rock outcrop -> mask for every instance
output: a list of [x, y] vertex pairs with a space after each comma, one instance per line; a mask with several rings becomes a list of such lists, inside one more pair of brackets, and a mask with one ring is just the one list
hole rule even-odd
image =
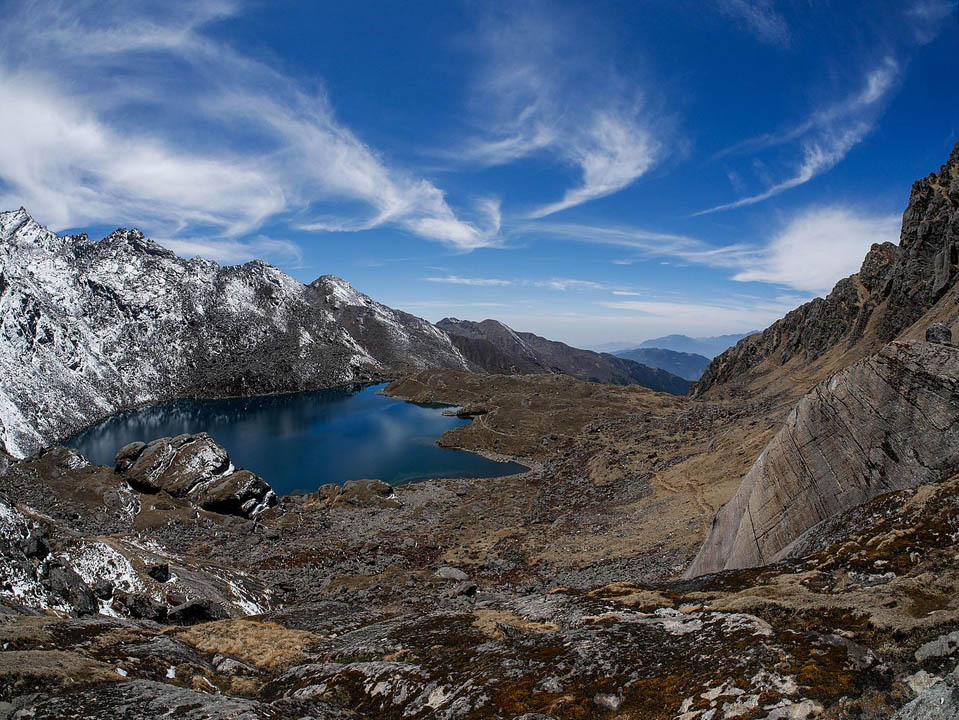
[[96, 243], [84, 236], [60, 236], [41, 226], [22, 210], [0, 213], [0, 448], [17, 457], [27, 456], [119, 410], [175, 397], [244, 395], [326, 388], [361, 380], [386, 369], [436, 367], [467, 368], [467, 362], [445, 335], [427, 322], [376, 303], [341, 280], [327, 276], [305, 286], [260, 260], [229, 268], [201, 259], [184, 260], [133, 230], [119, 229]]
[[193, 435], [185, 434], [170, 438], [160, 438], [149, 443], [135, 442], [123, 447], [116, 456], [116, 471], [137, 491], [150, 494], [164, 492], [175, 498], [187, 498], [195, 505], [209, 511], [246, 517], [254, 517], [277, 503], [277, 496], [266, 482], [250, 471], [234, 469], [228, 453], [205, 432]]
[[718, 512], [703, 547], [685, 574], [690, 577], [721, 570], [757, 566], [772, 562], [806, 531], [832, 516], [886, 492], [938, 482], [959, 468], [959, 348], [942, 344], [893, 342], [878, 353], [849, 367], [804, 396], [744, 479], [736, 495]]
[[657, 391], [685, 395], [691, 386], [688, 380], [658, 368], [618, 356], [579, 349], [526, 332], [518, 332], [498, 321], [489, 319], [479, 322], [445, 318], [437, 323], [437, 327], [444, 331], [453, 343], [475, 368], [493, 374], [530, 374], [553, 373], [565, 374], [581, 380], [622, 385], [638, 384]]
[[765, 330], [744, 339], [713, 360], [691, 392], [695, 396], [705, 396], [715, 388], [726, 387], [732, 391], [776, 374], [779, 369], [786, 367], [786, 376], [774, 391], [789, 383], [790, 377], [805, 371], [814, 382], [874, 351], [901, 334], [941, 301], [952, 305], [945, 313], [954, 323], [959, 315], [956, 299], [945, 295], [954, 286], [959, 268], [959, 144], [939, 171], [915, 182], [904, 214], [899, 247], [888, 243], [873, 245], [857, 274], [841, 280], [825, 298], [817, 298], [797, 308]]

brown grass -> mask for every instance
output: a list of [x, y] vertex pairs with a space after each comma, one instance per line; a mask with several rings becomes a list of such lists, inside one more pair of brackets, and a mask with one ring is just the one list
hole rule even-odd
[[261, 669], [272, 671], [282, 670], [302, 658], [306, 647], [319, 641], [320, 637], [310, 632], [291, 629], [277, 623], [248, 619], [209, 622], [173, 632], [176, 637], [203, 652], [227, 655]]

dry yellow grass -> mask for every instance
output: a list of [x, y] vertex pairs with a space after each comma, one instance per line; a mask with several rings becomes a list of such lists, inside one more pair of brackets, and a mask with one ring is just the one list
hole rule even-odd
[[473, 612], [474, 617], [473, 626], [489, 637], [495, 639], [502, 639], [504, 635], [499, 626], [507, 626], [524, 632], [535, 633], [545, 633], [555, 631], [559, 629], [557, 625], [552, 623], [543, 623], [529, 620], [513, 612], [506, 610], [480, 609]]
[[277, 623], [248, 619], [238, 619], [206, 623], [175, 631], [176, 637], [203, 652], [227, 655], [261, 669], [273, 671], [280, 670], [301, 659], [306, 647], [319, 641], [320, 637], [310, 632], [291, 629]]

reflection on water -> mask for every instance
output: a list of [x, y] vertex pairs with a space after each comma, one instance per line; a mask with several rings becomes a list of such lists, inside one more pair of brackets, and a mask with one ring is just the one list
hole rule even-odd
[[289, 395], [211, 400], [180, 400], [114, 416], [66, 442], [95, 463], [111, 465], [118, 449], [132, 441], [205, 431], [226, 448], [236, 466], [250, 469], [265, 478], [279, 494], [315, 489], [324, 483], [342, 483], [350, 479], [377, 478], [395, 485], [435, 477], [494, 477], [525, 471], [525, 466], [496, 462], [471, 453], [441, 448], [434, 441], [446, 431], [469, 421], [442, 415], [442, 409], [399, 401], [376, 393], [383, 385], [350, 387]]

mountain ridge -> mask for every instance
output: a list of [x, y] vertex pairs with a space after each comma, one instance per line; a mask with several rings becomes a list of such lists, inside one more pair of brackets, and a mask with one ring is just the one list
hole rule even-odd
[[694, 382], [699, 379], [712, 359], [700, 354], [675, 351], [662, 348], [649, 347], [617, 351], [614, 355], [659, 368], [690, 381]]
[[923, 328], [911, 328], [917, 321], [935, 319], [945, 322], [954, 331], [959, 329], [959, 318], [954, 280], [959, 272], [959, 142], [938, 171], [914, 182], [904, 214], [899, 245], [874, 243], [866, 255], [859, 272], [839, 281], [825, 298], [816, 298], [797, 308], [761, 332], [747, 337], [714, 359], [692, 391], [693, 397], [718, 397], [726, 393], [747, 390], [770, 396], [785, 391], [787, 396], [794, 398], [831, 374], [874, 352], [906, 331], [914, 339], [920, 339]]
[[[262, 394], [323, 388], [370, 378], [386, 369], [414, 369], [430, 366], [466, 369], [469, 365], [445, 335], [424, 320], [389, 308], [324, 276], [306, 286], [260, 260], [225, 268], [202, 258], [184, 260], [136, 231], [120, 228], [94, 243], [86, 235], [60, 236], [41, 226], [23, 209], [0, 213], [0, 326], [0, 445], [21, 457], [119, 410], [175, 397]], [[358, 304], [354, 311], [342, 301], [345, 296]]]
[[562, 373], [583, 380], [616, 384], [639, 384], [654, 390], [684, 395], [689, 391], [689, 381], [659, 368], [610, 354], [583, 350], [527, 332], [516, 331], [498, 320], [488, 319], [478, 322], [444, 318], [435, 325], [450, 336], [452, 342], [472, 363], [485, 371], [510, 374], [519, 373]]

